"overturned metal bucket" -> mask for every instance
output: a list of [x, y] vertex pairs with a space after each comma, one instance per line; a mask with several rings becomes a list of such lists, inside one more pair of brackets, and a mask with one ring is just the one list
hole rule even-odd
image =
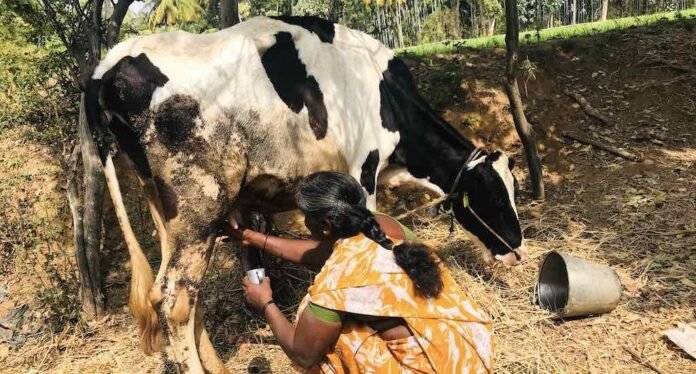
[[555, 313], [561, 317], [570, 317], [604, 313], [612, 311], [618, 304], [622, 291], [622, 287], [616, 272], [607, 266], [589, 262], [562, 252], [552, 251], [545, 258], [540, 268], [537, 286], [537, 300], [540, 306]]

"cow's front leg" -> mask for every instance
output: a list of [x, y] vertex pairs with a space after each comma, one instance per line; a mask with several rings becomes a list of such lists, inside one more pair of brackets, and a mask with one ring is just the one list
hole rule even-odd
[[366, 199], [366, 208], [372, 211], [376, 211], [377, 207], [377, 182], [378, 175], [387, 165], [387, 159], [381, 159], [379, 151], [376, 149], [369, 153], [360, 168], [355, 169], [351, 171], [351, 175], [359, 181], [365, 191]]

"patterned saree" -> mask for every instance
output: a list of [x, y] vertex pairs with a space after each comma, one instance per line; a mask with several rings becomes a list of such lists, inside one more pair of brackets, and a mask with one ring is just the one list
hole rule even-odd
[[441, 265], [444, 288], [439, 297], [430, 299], [416, 295], [413, 283], [406, 274], [395, 262], [392, 251], [383, 248], [360, 233], [354, 237], [341, 240], [336, 243], [332, 254], [316, 277], [298, 311], [298, 317], [309, 302], [322, 307], [351, 314], [384, 317], [402, 317], [413, 335], [407, 338], [385, 341], [365, 323], [347, 319], [343, 323], [342, 330], [334, 349], [329, 352], [321, 364], [310, 372], [323, 373], [492, 373], [493, 348], [492, 343], [492, 323], [479, 306], [468, 297], [456, 283], [447, 269]]

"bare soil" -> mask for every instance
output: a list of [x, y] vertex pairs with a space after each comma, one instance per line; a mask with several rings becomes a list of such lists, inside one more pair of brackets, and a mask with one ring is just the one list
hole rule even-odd
[[[522, 55], [535, 65], [534, 78], [519, 74], [527, 115], [535, 128], [542, 157], [547, 194], [546, 202], [530, 202], [528, 186], [519, 207], [531, 258], [526, 264], [510, 269], [488, 267], [459, 230], [450, 235], [447, 219], [422, 215], [407, 221], [421, 237], [435, 245], [461, 285], [494, 317], [496, 340], [496, 367], [498, 372], [599, 373], [652, 372], [651, 365], [666, 373], [696, 373], [696, 361], [669, 342], [662, 333], [678, 323], [696, 320], [696, 50], [696, 30], [684, 22], [620, 31], [594, 37], [550, 42], [525, 48]], [[1, 372], [161, 372], [158, 357], [146, 357], [137, 349], [137, 331], [124, 306], [128, 275], [125, 251], [117, 246], [106, 257], [112, 266], [106, 282], [112, 315], [102, 321], [67, 324], [63, 330], [39, 333], [19, 348], [0, 343]], [[518, 160], [517, 176], [525, 182], [524, 156], [511, 121], [503, 86], [504, 50], [464, 50], [459, 53], [407, 60], [423, 93], [451, 124], [482, 146], [503, 149]], [[289, 372], [291, 365], [264, 324], [244, 309], [239, 281], [241, 274], [231, 247], [218, 245], [208, 274], [206, 302], [208, 330], [232, 373]], [[560, 320], [534, 304], [534, 285], [540, 261], [549, 250], [562, 250], [615, 268], [625, 288], [617, 310], [597, 317]], [[311, 279], [311, 272], [271, 259], [268, 265], [279, 304], [292, 316]], [[396, 191], [380, 190], [380, 209], [395, 215], [416, 207], [430, 198], [420, 190], [407, 187]], [[40, 310], [25, 293], [13, 292], [27, 283], [28, 275], [12, 268], [0, 276], [10, 282], [10, 295], [0, 303], [1, 315], [12, 305], [27, 303]], [[642, 162], [632, 162], [563, 138], [562, 132], [573, 132], [640, 155]], [[566, 89], [580, 94], [614, 124], [609, 127], [586, 115], [573, 99], [563, 93]], [[298, 234], [299, 222], [289, 222], [287, 217], [278, 220], [287, 235]], [[131, 207], [139, 204], [135, 190], [131, 190]], [[149, 226], [142, 230], [143, 241], [153, 229]], [[54, 186], [55, 199], [61, 199], [59, 185]], [[156, 244], [151, 239], [148, 247], [156, 253]], [[20, 145], [23, 149], [34, 150], [35, 145]], [[0, 149], [4, 163], [8, 152]]]

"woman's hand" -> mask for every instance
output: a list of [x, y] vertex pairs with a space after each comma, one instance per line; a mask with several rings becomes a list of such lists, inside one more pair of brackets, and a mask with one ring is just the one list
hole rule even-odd
[[249, 238], [250, 234], [252, 230], [240, 227], [237, 221], [234, 217], [230, 217], [227, 222], [228, 224], [226, 232], [227, 232], [232, 240], [245, 246], [249, 246], [252, 244]]
[[272, 298], [272, 291], [269, 277], [264, 277], [264, 278], [261, 284], [255, 284], [250, 281], [248, 277], [244, 277], [242, 284], [246, 300], [250, 307], [259, 313], [261, 312], [264, 307]]

